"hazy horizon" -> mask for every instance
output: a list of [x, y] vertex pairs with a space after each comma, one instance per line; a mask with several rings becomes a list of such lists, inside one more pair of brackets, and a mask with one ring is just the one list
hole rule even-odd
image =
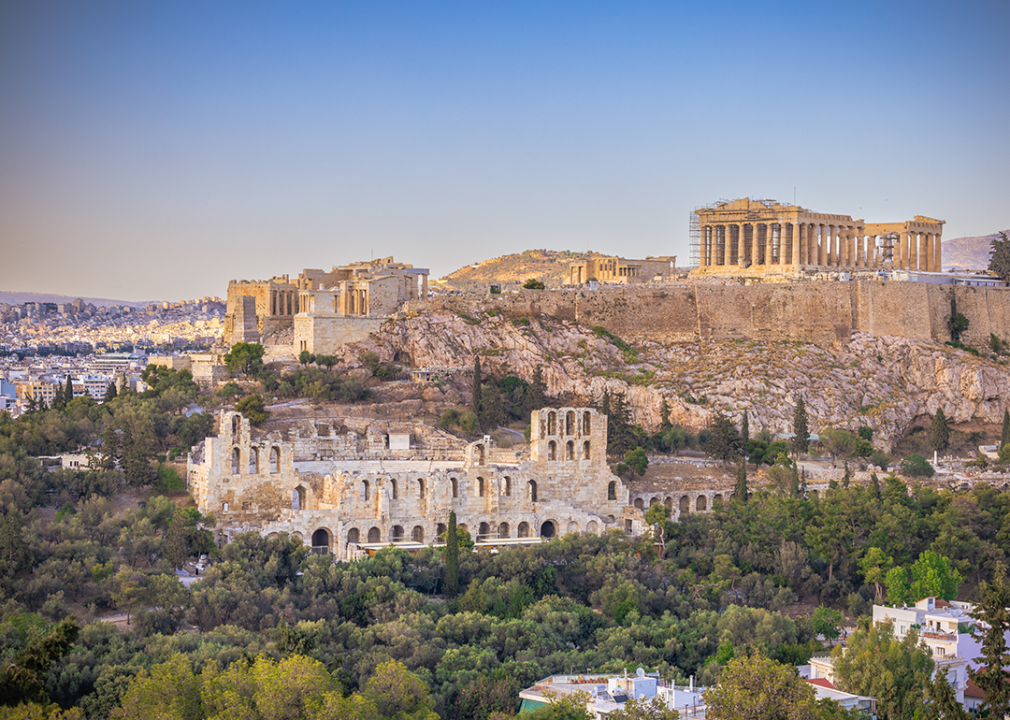
[[1004, 2], [766, 3], [393, 3], [129, 3], [9, 3], [0, 10], [0, 255], [0, 289], [135, 300], [224, 296], [229, 279], [256, 279], [390, 255], [441, 276], [467, 264], [526, 249], [591, 250], [631, 257], [674, 254], [686, 265], [689, 212], [720, 199], [769, 198], [878, 223], [925, 215], [945, 220], [944, 238], [987, 235], [1009, 225], [1008, 58], [1000, 32], [1010, 24], [1010, 5]]

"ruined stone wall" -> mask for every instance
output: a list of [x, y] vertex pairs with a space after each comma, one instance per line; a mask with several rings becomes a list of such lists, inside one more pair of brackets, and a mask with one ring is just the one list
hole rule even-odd
[[987, 346], [990, 332], [1010, 340], [1010, 289], [940, 285], [899, 281], [865, 280], [854, 282], [819, 282], [747, 285], [672, 285], [659, 288], [610, 288], [593, 291], [580, 289], [541, 291], [526, 290], [499, 296], [445, 296], [406, 304], [408, 314], [427, 307], [472, 315], [491, 309], [507, 317], [532, 317], [543, 315], [578, 322], [587, 326], [600, 325], [626, 340], [672, 342], [708, 340], [800, 341], [824, 344], [847, 340], [853, 331], [939, 342], [950, 340], [948, 326], [951, 293], [957, 294], [958, 310], [968, 316], [970, 324], [963, 341], [980, 346]]
[[383, 317], [327, 316], [302, 314], [294, 316], [294, 349], [296, 353], [306, 350], [315, 354], [336, 354], [344, 344], [361, 341], [380, 328], [387, 318]]

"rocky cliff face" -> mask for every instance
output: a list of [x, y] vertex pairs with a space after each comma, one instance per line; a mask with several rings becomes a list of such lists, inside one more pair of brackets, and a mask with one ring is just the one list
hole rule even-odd
[[917, 418], [941, 408], [952, 423], [1000, 423], [1010, 387], [1010, 366], [942, 345], [905, 339], [854, 334], [850, 342], [825, 347], [795, 342], [756, 343], [750, 341], [624, 344], [620, 339], [571, 322], [545, 317], [520, 320], [484, 315], [475, 318], [437, 311], [392, 319], [359, 348], [376, 352], [385, 360], [409, 361], [412, 367], [472, 365], [474, 355], [481, 354], [484, 370], [497, 374], [514, 374], [529, 381], [537, 365], [541, 365], [551, 393], [575, 396], [588, 403], [600, 397], [605, 388], [626, 393], [636, 421], [649, 430], [659, 425], [661, 400], [668, 400], [673, 421], [696, 430], [703, 428], [711, 413], [719, 409], [738, 420], [747, 409], [753, 430], [790, 431], [796, 399], [803, 394], [814, 433], [828, 426], [854, 429], [866, 424], [874, 429], [875, 444], [888, 448]]

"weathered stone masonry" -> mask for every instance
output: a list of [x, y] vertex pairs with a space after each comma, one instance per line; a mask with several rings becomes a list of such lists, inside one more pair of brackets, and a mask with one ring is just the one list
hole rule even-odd
[[292, 533], [319, 551], [351, 556], [360, 543], [432, 542], [444, 532], [450, 510], [477, 540], [558, 535], [567, 532], [600, 532], [615, 528], [639, 534], [644, 530], [643, 512], [631, 505], [628, 489], [606, 464], [606, 417], [586, 408], [543, 409], [532, 414], [530, 459], [517, 461], [514, 451], [501, 451], [486, 439], [467, 445], [463, 461], [407, 460], [327, 460], [295, 461], [292, 443], [252, 439], [248, 421], [235, 412], [222, 413], [217, 437], [209, 437], [189, 456], [188, 485], [201, 511], [216, 515], [220, 540], [226, 541], [239, 532]]

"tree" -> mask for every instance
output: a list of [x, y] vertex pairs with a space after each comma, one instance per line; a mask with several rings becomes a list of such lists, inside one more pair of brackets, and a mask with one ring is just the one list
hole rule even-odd
[[66, 385], [64, 391], [64, 400], [65, 404], [69, 404], [74, 398], [74, 392], [72, 380], [71, 376], [68, 372], [66, 380]]
[[13, 706], [23, 702], [32, 702], [45, 703], [49, 700], [45, 684], [46, 674], [52, 664], [66, 655], [78, 637], [79, 627], [76, 618], [71, 614], [44, 632], [36, 636], [11, 659], [5, 661], [0, 669], [0, 705]]
[[366, 683], [360, 694], [364, 703], [374, 709], [374, 714], [365, 712], [364, 717], [386, 720], [439, 720], [433, 709], [434, 704], [427, 686], [423, 680], [409, 671], [403, 663], [395, 660], [389, 660], [377, 666], [373, 675]]
[[793, 426], [794, 436], [792, 440], [792, 448], [798, 460], [800, 455], [806, 453], [808, 449], [810, 436], [805, 402], [802, 395], [797, 398], [797, 403], [794, 411]]
[[923, 456], [916, 454], [911, 454], [903, 459], [900, 464], [900, 473], [907, 477], [932, 477], [935, 471], [931, 464]]
[[998, 232], [998, 237], [994, 237], [991, 243], [991, 255], [988, 270], [1005, 282], [1010, 282], [1010, 240], [1006, 231]]
[[483, 385], [480, 391], [480, 409], [479, 418], [481, 426], [486, 430], [494, 429], [506, 422], [506, 415], [500, 389], [496, 383], [488, 383]]
[[606, 715], [608, 720], [678, 720], [679, 716], [678, 711], [668, 706], [661, 696], [657, 695], [650, 700], [642, 699], [630, 699], [617, 710]]
[[248, 375], [257, 374], [264, 368], [262, 360], [265, 350], [260, 343], [250, 343], [240, 342], [234, 344], [229, 352], [224, 357], [224, 361], [232, 372], [243, 372]]
[[305, 366], [314, 362], [315, 360], [315, 355], [307, 350], [302, 350], [299, 354], [298, 359], [299, 363]]
[[537, 365], [535, 369], [529, 386], [526, 391], [524, 399], [527, 418], [532, 411], [541, 409], [547, 406], [547, 387], [543, 377], [543, 369], [541, 365]]
[[675, 529], [673, 525], [670, 521], [670, 509], [663, 504], [657, 502], [649, 507], [645, 514], [645, 520], [646, 524], [653, 527], [655, 542], [661, 546], [662, 550], [661, 556], [665, 557], [666, 549], [668, 540], [673, 536]]
[[937, 408], [929, 432], [929, 445], [932, 450], [939, 452], [945, 450], [949, 446], [950, 440], [950, 431], [947, 425], [946, 419], [942, 408]]
[[450, 598], [455, 598], [459, 591], [459, 549], [456, 518], [455, 512], [451, 510], [446, 535], [445, 568], [446, 577], [445, 586], [445, 595]]
[[744, 503], [748, 502], [749, 493], [747, 485], [746, 462], [741, 459], [737, 473], [736, 483], [733, 495], [733, 499]]
[[831, 653], [836, 675], [836, 685], [844, 691], [877, 698], [878, 714], [893, 720], [909, 720], [923, 711], [923, 689], [930, 681], [934, 666], [932, 658], [919, 642], [919, 636], [913, 628], [900, 641], [895, 635], [893, 621], [888, 620], [857, 629], [848, 639], [846, 646], [837, 645]]
[[958, 701], [945, 672], [937, 671], [934, 675], [932, 682], [925, 687], [925, 698], [927, 702], [924, 715], [924, 720], [971, 720], [969, 714]]
[[1003, 418], [1001, 435], [1000, 448], [1006, 445], [1010, 444], [1010, 410], [1005, 409]]
[[673, 426], [670, 417], [671, 408], [670, 407], [665, 396], [664, 396], [661, 402], [660, 413], [660, 421], [659, 432], [664, 434], [671, 430]]
[[730, 461], [740, 457], [741, 447], [740, 437], [735, 426], [722, 412], [717, 411], [714, 416], [710, 418], [708, 425], [708, 437], [702, 446], [703, 451], [710, 457], [722, 461], [724, 466]]
[[908, 573], [902, 566], [896, 566], [885, 572], [883, 582], [887, 589], [887, 601], [894, 606], [907, 606], [911, 598], [911, 588], [908, 578]]
[[116, 383], [114, 382], [110, 382], [106, 389], [103, 399], [103, 403], [107, 403], [113, 400], [117, 397], [118, 392]]
[[258, 394], [255, 394], [244, 397], [235, 404], [235, 410], [240, 413], [245, 417], [254, 425], [258, 425], [264, 422], [270, 417], [270, 413], [265, 408], [265, 402], [262, 396]]
[[823, 635], [825, 639], [831, 641], [837, 639], [840, 635], [840, 626], [843, 618], [841, 611], [826, 607], [822, 605], [815, 610], [812, 617], [812, 626], [814, 633]]
[[[875, 599], [879, 603], [883, 601], [883, 595], [882, 586], [887, 573], [893, 565], [893, 559], [886, 555], [879, 547], [870, 547], [859, 561], [860, 568], [863, 573], [865, 582], [874, 584], [876, 593]], [[877, 493], [879, 496], [879, 484]]]
[[912, 583], [911, 587], [912, 599], [916, 600], [926, 597], [939, 597], [948, 601], [955, 599], [963, 578], [957, 570], [953, 569], [949, 558], [941, 556], [934, 552], [928, 550], [921, 553], [918, 559], [911, 567]]
[[950, 300], [950, 316], [948, 320], [948, 329], [951, 336], [951, 341], [959, 344], [961, 336], [967, 329], [969, 325], [969, 319], [963, 314], [957, 311], [956, 296], [955, 291], [951, 291]]
[[981, 583], [979, 590], [979, 601], [975, 603], [974, 616], [980, 623], [974, 627], [972, 634], [975, 639], [981, 641], [981, 656], [973, 659], [977, 666], [968, 670], [969, 677], [975, 682], [985, 695], [983, 712], [988, 711], [989, 718], [1004, 718], [1010, 711], [1010, 673], [1003, 668], [1010, 666], [1010, 653], [1006, 640], [1010, 625], [1010, 588], [1005, 577], [1006, 567], [999, 561], [992, 580]]
[[545, 283], [538, 279], [534, 278], [530, 278], [522, 285], [523, 289], [534, 290], [545, 290]]
[[706, 689], [703, 694], [707, 708], [706, 718], [713, 720], [814, 720], [820, 716], [813, 687], [801, 679], [793, 668], [774, 661], [758, 653], [750, 656], [731, 659], [722, 671], [718, 685]]
[[743, 416], [741, 423], [740, 437], [742, 445], [746, 446], [750, 439], [749, 420], [748, 410], [745, 410]]
[[635, 443], [635, 438], [630, 423], [630, 410], [624, 393], [615, 393], [611, 394], [604, 392], [609, 401], [609, 409], [607, 427], [608, 433], [607, 450], [609, 454], [620, 455], [631, 449]]
[[551, 693], [548, 696], [549, 701], [547, 705], [535, 709], [531, 711], [521, 713], [523, 720], [593, 720], [593, 715], [587, 710], [588, 693], [578, 692], [561, 696]]
[[636, 473], [641, 476], [645, 476], [649, 463], [648, 457], [644, 449], [639, 446], [632, 450], [626, 452], [624, 458], [624, 463], [632, 470], [632, 476]]

